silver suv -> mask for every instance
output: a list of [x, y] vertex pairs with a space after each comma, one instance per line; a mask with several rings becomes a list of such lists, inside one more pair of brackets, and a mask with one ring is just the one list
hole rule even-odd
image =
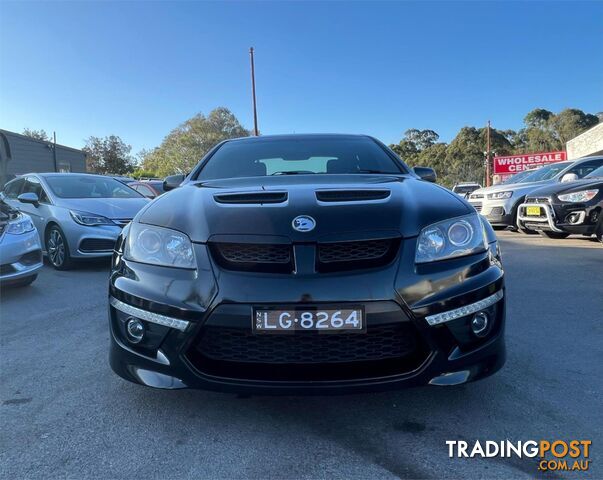
[[603, 165], [603, 157], [586, 157], [579, 160], [561, 162], [547, 165], [525, 176], [518, 183], [501, 184], [476, 190], [471, 193], [468, 200], [471, 205], [488, 220], [494, 228], [517, 227], [517, 208], [532, 191], [545, 185], [552, 183], [580, 179], [599, 167]]

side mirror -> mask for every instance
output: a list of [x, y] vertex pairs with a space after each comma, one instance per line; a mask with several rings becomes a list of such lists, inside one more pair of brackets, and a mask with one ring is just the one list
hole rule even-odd
[[574, 181], [579, 179], [578, 175], [574, 173], [567, 173], [561, 178], [561, 182], [569, 182]]
[[184, 181], [185, 177], [185, 175], [181, 174], [177, 174], [175, 175], [167, 176], [164, 180], [163, 185], [163, 189], [166, 191], [172, 190], [179, 187], [182, 182]]
[[22, 203], [24, 203], [31, 204], [38, 208], [39, 204], [39, 198], [37, 194], [32, 192], [28, 192], [26, 193], [20, 194], [16, 199]]
[[430, 182], [436, 182], [437, 178], [436, 172], [432, 168], [424, 167], [414, 167], [413, 169], [414, 173], [420, 177], [423, 180]]

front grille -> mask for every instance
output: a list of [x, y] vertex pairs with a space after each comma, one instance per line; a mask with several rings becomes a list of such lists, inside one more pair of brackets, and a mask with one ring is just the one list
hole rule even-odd
[[328, 271], [374, 267], [384, 265], [390, 262], [396, 254], [399, 243], [399, 239], [378, 239], [376, 240], [325, 243], [318, 244], [317, 265], [317, 271]]
[[549, 202], [549, 198], [545, 197], [528, 197], [527, 199], [526, 197], [525, 203], [547, 203]]
[[417, 368], [426, 358], [428, 351], [409, 321], [388, 325], [368, 326], [366, 333], [340, 333], [306, 332], [254, 335], [250, 330], [218, 327], [205, 327], [199, 336], [197, 341], [188, 353], [188, 357], [197, 369], [206, 373], [238, 378], [281, 380], [324, 380], [400, 374]]
[[115, 244], [115, 240], [105, 239], [100, 239], [88, 238], [81, 241], [79, 249], [80, 251], [88, 253], [93, 252], [100, 252], [113, 251]]
[[479, 214], [480, 211], [481, 213], [482, 208], [482, 204], [480, 203], [473, 203], [471, 204]]
[[244, 243], [212, 243], [209, 248], [215, 260], [226, 269], [270, 272], [281, 273], [292, 271], [292, 246], [289, 244], [266, 244]]
[[484, 198], [484, 195], [482, 194], [470, 194], [470, 199], [480, 199]]

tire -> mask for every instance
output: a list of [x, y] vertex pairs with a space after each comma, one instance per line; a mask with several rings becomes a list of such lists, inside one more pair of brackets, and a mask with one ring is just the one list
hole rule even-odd
[[519, 226], [518, 215], [518, 208], [519, 204], [523, 202], [525, 199], [525, 197], [518, 201], [514, 209], [513, 218], [513, 230], [526, 235], [534, 235], [538, 233], [536, 231], [524, 228]]
[[561, 232], [543, 231], [540, 231], [540, 234], [544, 237], [554, 239], [562, 239], [566, 238], [571, 234], [567, 233]]
[[74, 265], [69, 252], [69, 248], [65, 237], [61, 229], [56, 225], [52, 225], [46, 234], [46, 248], [48, 259], [53, 267], [58, 270], [68, 270]]
[[6, 285], [6, 287], [13, 288], [21, 287], [25, 287], [29, 285], [34, 281], [35, 281], [38, 275], [34, 274], [24, 278], [17, 281], [12, 282]]
[[595, 236], [597, 240], [603, 244], [603, 215], [599, 220], [597, 227], [595, 231]]
[[534, 235], [538, 234], [538, 232], [534, 230], [523, 228], [517, 227], [517, 231], [520, 233], [527, 235]]

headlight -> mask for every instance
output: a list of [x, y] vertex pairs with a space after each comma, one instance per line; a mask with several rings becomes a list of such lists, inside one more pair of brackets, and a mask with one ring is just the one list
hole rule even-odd
[[437, 223], [424, 228], [419, 235], [416, 248], [415, 263], [423, 263], [458, 257], [485, 251], [487, 247], [482, 222], [478, 214], [471, 214]]
[[26, 216], [22, 216], [9, 222], [6, 229], [6, 233], [16, 235], [27, 233], [33, 231], [35, 227], [34, 226], [30, 218]]
[[136, 223], [132, 223], [127, 236], [124, 255], [127, 260], [156, 265], [192, 269], [197, 268], [191, 242], [188, 236], [180, 232], [166, 228]]
[[488, 194], [487, 197], [489, 199], [507, 199], [512, 197], [513, 192], [511, 191], [502, 191], [504, 192], [499, 192]]
[[590, 200], [595, 197], [598, 193], [599, 189], [593, 189], [591, 190], [585, 190], [562, 195], [558, 195], [559, 200], [565, 202], [586, 202]]
[[87, 226], [106, 225], [116, 225], [111, 220], [107, 218], [102, 216], [89, 213], [70, 210], [70, 214], [72, 218], [76, 223]]

